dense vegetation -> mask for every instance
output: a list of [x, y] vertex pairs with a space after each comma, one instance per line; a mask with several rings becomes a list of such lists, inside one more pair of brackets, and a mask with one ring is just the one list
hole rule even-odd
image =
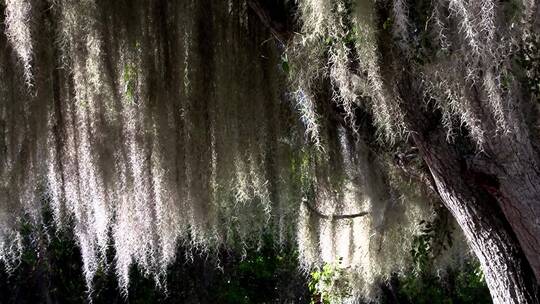
[[[130, 272], [130, 286], [127, 293], [118, 288], [118, 280], [110, 266], [98, 270], [94, 279], [91, 297], [93, 303], [250, 303], [290, 302], [307, 303], [309, 298], [306, 282], [307, 277], [299, 271], [296, 251], [289, 247], [276, 248], [267, 237], [261, 248], [253, 248], [243, 253], [226, 251], [211, 256], [204, 254], [184, 255], [185, 250], [180, 249], [176, 262], [167, 269], [166, 285], [156, 287], [156, 282], [134, 266]], [[56, 231], [53, 225], [44, 225], [40, 231], [33, 230], [28, 224], [21, 228], [24, 235], [25, 249], [21, 257], [20, 264], [9, 274], [3, 268], [0, 274], [0, 303], [81, 303], [88, 302], [87, 288], [82, 269], [82, 262], [79, 248], [75, 244], [73, 236], [69, 231]], [[115, 253], [109, 252], [108, 257], [113, 258]]]
[[[81, 293], [64, 290], [85, 288], [88, 297], [123, 300], [121, 296], [149, 301], [163, 298], [150, 285], [169, 290], [169, 294], [197, 302], [248, 301], [254, 302], [300, 298], [317, 302], [484, 302], [486, 283], [494, 303], [539, 303], [540, 269], [540, 160], [539, 153], [540, 7], [535, 0], [136, 0], [1, 0], [0, 15], [0, 264], [14, 275], [7, 281], [8, 297], [17, 302], [25, 271], [30, 271], [45, 302]], [[73, 266], [81, 267], [72, 281], [64, 276], [75, 272]]]
[[[174, 264], [167, 271], [166, 286], [157, 287], [153, 279], [147, 277], [135, 266], [130, 272], [130, 285], [127, 295], [119, 289], [116, 277], [111, 269], [100, 269], [94, 279], [94, 289], [91, 297], [93, 303], [247, 303], [328, 303], [332, 300], [339, 302], [345, 295], [346, 291], [329, 287], [343, 279], [341, 269], [329, 263], [308, 273], [299, 272], [297, 251], [290, 247], [276, 247], [268, 235], [261, 247], [249, 249], [241, 255], [236, 252], [223, 252], [216, 256], [198, 255], [187, 256], [180, 254]], [[24, 236], [25, 248], [18, 267], [8, 274], [3, 268], [0, 272], [0, 303], [82, 303], [88, 300], [79, 249], [74, 242], [73, 235], [68, 231], [58, 231], [48, 221], [40, 230], [32, 229], [28, 223], [21, 229]], [[384, 292], [380, 303], [468, 303], [472, 304], [491, 303], [490, 295], [478, 265], [469, 265], [456, 272], [451, 272], [441, 277], [434, 274], [427, 263], [419, 262], [415, 271], [404, 277], [395, 276], [389, 284], [382, 287]], [[423, 259], [428, 262], [429, 257], [424, 254]], [[50, 220], [50, 215], [45, 215], [46, 220]]]

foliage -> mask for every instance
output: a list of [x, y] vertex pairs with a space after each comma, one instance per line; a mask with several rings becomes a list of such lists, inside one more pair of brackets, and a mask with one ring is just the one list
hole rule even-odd
[[432, 273], [425, 272], [421, 274], [416, 273], [412, 273], [404, 277], [400, 278], [399, 295], [409, 303], [428, 304], [450, 304], [454, 303], [473, 304], [485, 304], [492, 303], [491, 297], [478, 262], [469, 262], [458, 271], [448, 270], [442, 277]]
[[528, 89], [527, 91], [535, 97], [539, 102], [540, 100], [540, 36], [537, 32], [527, 35], [527, 36], [522, 43], [520, 48], [515, 57], [517, 64], [522, 70], [524, 75], [519, 75], [523, 78], [523, 81]]
[[411, 272], [399, 278], [399, 294], [411, 303], [426, 303], [440, 304], [463, 303], [491, 303], [491, 297], [478, 261], [470, 255], [464, 259], [461, 266], [438, 270], [435, 266], [436, 261], [453, 245], [453, 225], [449, 221], [448, 211], [440, 207], [432, 220], [419, 222], [421, 228], [418, 235], [414, 237], [411, 253], [413, 260], [414, 266]]
[[[94, 289], [91, 295], [87, 294], [79, 248], [75, 243], [73, 234], [68, 230], [58, 230], [53, 227], [50, 210], [44, 213], [44, 222], [40, 229], [33, 227], [31, 221], [25, 221], [20, 229], [24, 239], [25, 245], [19, 265], [12, 273], [0, 272], [0, 303], [40, 303], [48, 300], [54, 303], [86, 303], [90, 295], [93, 303], [176, 303], [180, 300], [202, 303], [279, 303], [285, 302], [322, 304], [327, 303], [341, 303], [352, 296], [352, 286], [356, 283], [341, 260], [318, 267], [311, 271], [309, 279], [298, 271], [298, 254], [292, 246], [288, 245], [276, 247], [275, 240], [268, 233], [260, 247], [246, 248], [245, 252], [223, 251], [216, 257], [201, 255], [188, 256], [180, 254], [178, 260], [167, 270], [167, 284], [160, 287], [139, 268], [133, 267], [130, 272], [130, 287], [127, 296], [117, 288], [118, 282], [111, 268], [101, 268], [94, 279]], [[469, 262], [464, 267], [450, 271], [443, 277], [435, 276], [429, 267], [423, 268], [421, 273], [414, 270], [396, 281], [396, 291], [403, 303], [490, 303], [489, 294], [477, 262]], [[393, 303], [383, 297], [380, 303]], [[109, 251], [108, 258], [114, 258], [114, 253]], [[23, 292], [32, 289], [36, 292]]]
[[454, 229], [453, 224], [450, 220], [450, 216], [447, 210], [441, 205], [437, 210], [435, 217], [429, 221], [423, 220], [419, 221], [420, 231], [413, 239], [411, 252], [415, 273], [419, 274], [424, 273], [428, 270], [433, 268], [433, 263], [436, 258], [440, 256], [442, 252], [452, 247], [452, 233]]
[[310, 279], [308, 283], [308, 287], [311, 293], [312, 297], [310, 304], [322, 304], [339, 303], [353, 295], [352, 294], [351, 285], [352, 283], [346, 275], [346, 271], [343, 267], [341, 257], [336, 263], [326, 263], [321, 267], [315, 268], [310, 274]]
[[[219, 260], [205, 255], [180, 255], [177, 261], [167, 270], [167, 284], [160, 287], [139, 268], [133, 267], [130, 272], [130, 287], [127, 295], [117, 288], [118, 283], [113, 270], [109, 268], [100, 268], [94, 279], [94, 288], [92, 294], [86, 294], [86, 284], [82, 271], [82, 263], [79, 247], [75, 244], [73, 235], [68, 231], [58, 231], [51, 226], [44, 225], [40, 232], [27, 221], [21, 229], [25, 242], [25, 247], [18, 267], [8, 274], [0, 264], [0, 303], [83, 303], [91, 301], [95, 303], [175, 303], [182, 302], [205, 303], [258, 303], [307, 302], [306, 277], [298, 271], [298, 255], [292, 247], [288, 246], [277, 248], [270, 237], [265, 237], [265, 241], [260, 248], [249, 248], [242, 257], [240, 252], [222, 251], [219, 256]], [[115, 253], [110, 252], [108, 257], [113, 258]]]
[[123, 80], [125, 84], [124, 93], [126, 94], [127, 100], [131, 102], [131, 103], [135, 103], [137, 85], [137, 76], [138, 78], [136, 67], [130, 64], [125, 64], [124, 67], [123, 76]]

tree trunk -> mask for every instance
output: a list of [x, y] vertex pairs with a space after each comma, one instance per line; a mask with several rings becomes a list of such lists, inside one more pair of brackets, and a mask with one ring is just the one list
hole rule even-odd
[[493, 138], [494, 142], [489, 149], [490, 155], [493, 159], [490, 172], [497, 177], [497, 185], [488, 189], [498, 201], [505, 216], [512, 228], [533, 270], [538, 282], [540, 282], [540, 169], [538, 165], [536, 154], [531, 145], [527, 131], [522, 131], [526, 134], [504, 135]]
[[494, 303], [538, 303], [536, 281], [519, 245], [499, 208], [496, 200], [482, 188], [477, 186], [479, 179], [483, 178], [467, 171], [466, 167], [455, 149], [446, 142], [446, 137], [443, 131], [438, 131], [429, 139], [417, 134], [413, 134], [413, 139], [429, 169], [441, 198], [462, 229], [472, 249], [480, 261]]
[[[520, 101], [513, 109], [507, 109], [506, 116], [509, 126], [509, 133], [498, 130], [499, 124], [490, 113], [479, 112], [482, 129], [486, 131], [486, 142], [484, 146], [484, 152], [476, 156], [469, 165], [473, 170], [491, 176], [491, 184], [480, 185], [497, 200], [506, 218], [517, 238], [526, 257], [529, 262], [538, 282], [540, 282], [540, 162], [537, 151], [533, 147], [531, 134], [527, 121], [531, 120], [529, 112], [537, 110], [533, 104], [530, 108], [525, 107], [528, 103], [522, 93], [515, 92], [514, 97]], [[490, 97], [477, 88], [473, 88], [471, 92], [475, 103], [482, 105], [482, 100], [486, 100]]]
[[[538, 284], [517, 237], [499, 205], [498, 198], [487, 188], [498, 187], [498, 181], [491, 175], [470, 170], [466, 157], [458, 148], [458, 144], [450, 144], [447, 140], [447, 133], [441, 125], [435, 109], [430, 109], [430, 105], [425, 104], [422, 84], [418, 82], [418, 78], [412, 65], [394, 49], [385, 46], [391, 45], [391, 35], [381, 35], [379, 43], [382, 59], [389, 69], [381, 70], [387, 82], [397, 82], [398, 88], [397, 92], [403, 101], [398, 104], [404, 116], [404, 120], [413, 141], [430, 172], [434, 185], [444, 204], [454, 217], [464, 233], [469, 245], [479, 260], [494, 303], [538, 303]], [[391, 67], [401, 67], [399, 70]]]
[[489, 189], [498, 187], [498, 181], [491, 175], [471, 170], [463, 154], [458, 149], [457, 144], [450, 144], [447, 140], [447, 133], [438, 123], [438, 116], [429, 116], [430, 110], [418, 110], [423, 102], [421, 91], [423, 87], [415, 82], [414, 73], [403, 72], [398, 79], [399, 94], [404, 102], [399, 105], [403, 111], [405, 121], [408, 126], [413, 141], [430, 172], [434, 185], [444, 204], [454, 217], [464, 233], [469, 245], [479, 260], [494, 303], [499, 304], [507, 304], [540, 303], [538, 299], [538, 284], [518, 240], [499, 205], [498, 199]]

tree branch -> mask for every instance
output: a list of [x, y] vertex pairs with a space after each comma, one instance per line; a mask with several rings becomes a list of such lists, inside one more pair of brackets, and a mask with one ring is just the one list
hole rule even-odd
[[284, 24], [273, 19], [268, 9], [261, 5], [260, 0], [248, 0], [247, 3], [248, 5], [259, 18], [262, 23], [269, 29], [272, 34], [280, 43], [285, 44], [291, 39], [294, 33]]
[[417, 153], [418, 153], [417, 149], [413, 148], [412, 150], [406, 153], [399, 152], [395, 153], [394, 158], [394, 165], [399, 168], [402, 173], [408, 177], [421, 183], [427, 186], [433, 193], [438, 194], [437, 187], [436, 189], [435, 183], [431, 175], [426, 173], [422, 169], [411, 166], [410, 161], [418, 157]]
[[344, 219], [351, 219], [364, 216], [369, 214], [369, 212], [361, 212], [353, 214], [340, 214], [336, 215], [332, 214], [330, 215], [326, 215], [322, 213], [304, 199], [303, 201], [308, 209], [319, 217], [326, 219], [339, 219], [337, 220]]

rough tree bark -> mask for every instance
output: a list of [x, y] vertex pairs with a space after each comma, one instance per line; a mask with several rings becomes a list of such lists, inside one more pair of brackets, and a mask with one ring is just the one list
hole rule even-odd
[[[527, 123], [526, 110], [522, 109], [527, 104], [526, 97], [517, 90], [514, 94], [515, 99], [513, 108], [505, 113], [509, 132], [503, 132], [499, 130], [500, 126], [490, 114], [482, 109], [482, 101], [490, 98], [474, 86], [470, 89], [473, 100], [478, 109], [481, 127], [486, 133], [483, 153], [478, 154], [469, 161], [468, 167], [475, 171], [489, 176], [493, 183], [480, 185], [496, 199], [517, 238], [538, 281], [540, 282], [540, 170], [538, 152], [533, 147], [533, 137]], [[533, 107], [529, 106], [531, 113], [537, 110]]]
[[523, 133], [518, 136], [504, 136], [491, 138], [493, 142], [489, 150], [492, 158], [492, 163], [486, 171], [496, 176], [498, 184], [488, 189], [497, 200], [517, 237], [524, 252], [535, 274], [536, 278], [540, 283], [540, 173], [536, 153], [533, 149], [527, 131], [523, 129]]
[[474, 176], [464, 179], [463, 177], [469, 175], [463, 169], [451, 148], [443, 143], [435, 143], [423, 140], [417, 136], [413, 136], [415, 142], [419, 147], [424, 159], [430, 170], [442, 200], [453, 215], [464, 232], [471, 247], [479, 259], [485, 274], [486, 280], [495, 303], [538, 303], [535, 290], [536, 282], [529, 270], [519, 246], [505, 222], [497, 207], [497, 203], [481, 190], [475, 187]]
[[[534, 192], [534, 179], [524, 184], [527, 189], [519, 188], [516, 183], [525, 182], [527, 170], [523, 169], [531, 163], [514, 155], [499, 155], [494, 161], [508, 170], [503, 161], [514, 160], [510, 168], [514, 168], [503, 182], [494, 175], [471, 169], [468, 157], [457, 144], [448, 143], [447, 133], [442, 126], [437, 110], [425, 103], [424, 93], [420, 75], [416, 74], [414, 64], [409, 61], [392, 42], [392, 34], [384, 30], [379, 32], [378, 48], [381, 53], [381, 71], [387, 84], [397, 83], [397, 93], [402, 101], [398, 106], [403, 114], [413, 144], [419, 149], [419, 153], [430, 172], [437, 192], [444, 204], [452, 214], [463, 231], [471, 248], [479, 259], [494, 303], [539, 303], [538, 282], [531, 267], [532, 262], [539, 256], [529, 256], [526, 246], [534, 246], [534, 242], [524, 246], [524, 242], [528, 242], [538, 236], [529, 236], [529, 239], [520, 239], [521, 231], [515, 231], [516, 221], [520, 221], [519, 214], [513, 217], [507, 216], [508, 208], [520, 208], [524, 205], [535, 205], [530, 200], [523, 203], [522, 199], [534, 200], [536, 196], [526, 197], [512, 197], [513, 201], [507, 201], [505, 205], [499, 203], [504, 196], [496, 195], [503, 188], [502, 183], [508, 183], [513, 191], [532, 190], [526, 193]], [[388, 18], [388, 7], [380, 6], [378, 11], [380, 23]], [[534, 217], [535, 213], [530, 207], [520, 210], [525, 213], [530, 212], [526, 218]], [[524, 150], [516, 150], [519, 156], [533, 159], [531, 154], [523, 154]], [[531, 221], [521, 224], [525, 231], [530, 231]], [[507, 149], [511, 148], [511, 144], [518, 145], [523, 141], [511, 140]]]
[[452, 214], [465, 234], [469, 244], [481, 263], [484, 274], [493, 299], [494, 303], [538, 303], [536, 281], [518, 243], [493, 197], [478, 185], [484, 176], [467, 171], [464, 160], [459, 155], [446, 141], [444, 132], [440, 131], [429, 137], [417, 134], [413, 134], [413, 139], [432, 175], [438, 192], [445, 205]]
[[457, 146], [448, 142], [446, 131], [439, 126], [434, 126], [432, 118], [423, 111], [418, 111], [422, 98], [421, 85], [414, 85], [415, 78], [413, 74], [404, 72], [399, 79], [399, 93], [404, 102], [401, 106], [405, 114], [405, 119], [411, 133], [412, 142], [419, 149], [419, 153], [430, 171], [436, 190], [444, 204], [451, 213], [463, 231], [469, 245], [479, 260], [494, 302], [498, 304], [523, 303], [539, 303], [536, 278], [512, 229], [498, 204], [497, 199], [490, 190], [498, 186], [497, 181], [490, 175], [469, 169], [466, 157], [459, 151]]

